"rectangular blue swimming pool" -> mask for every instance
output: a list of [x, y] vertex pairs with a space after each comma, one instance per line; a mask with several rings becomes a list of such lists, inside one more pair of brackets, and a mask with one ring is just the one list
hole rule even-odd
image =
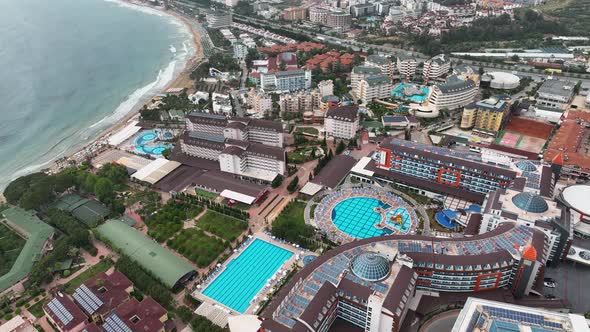
[[290, 251], [282, 248], [260, 239], [255, 239], [242, 253], [233, 260], [227, 264], [226, 268], [202, 293], [206, 296], [240, 313], [244, 313], [249, 306], [250, 302], [282, 265], [286, 261], [294, 254]]

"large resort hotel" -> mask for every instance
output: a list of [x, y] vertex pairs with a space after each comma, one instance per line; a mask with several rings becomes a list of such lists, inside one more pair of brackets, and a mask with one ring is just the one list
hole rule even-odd
[[266, 331], [329, 331], [337, 317], [367, 331], [402, 331], [405, 316], [409, 308], [418, 305], [426, 292], [474, 292], [507, 287], [517, 299], [542, 286], [543, 278], [543, 268], [550, 253], [542, 231], [507, 221], [488, 233], [467, 238], [440, 238], [416, 235], [387, 235], [369, 238], [346, 243], [309, 262], [283, 287], [261, 314], [261, 326]]
[[325, 196], [319, 203], [314, 212], [313, 223], [327, 235], [333, 241], [337, 243], [346, 243], [354, 240], [393, 234], [412, 234], [415, 230], [418, 219], [413, 209], [399, 197], [388, 192], [372, 188], [349, 188], [333, 192]]

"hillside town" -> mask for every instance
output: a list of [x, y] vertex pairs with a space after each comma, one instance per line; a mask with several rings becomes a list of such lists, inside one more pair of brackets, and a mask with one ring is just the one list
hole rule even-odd
[[474, 1], [386, 0], [220, 1], [152, 0], [133, 3], [173, 13], [187, 22], [195, 34], [198, 55], [186, 77], [149, 100], [120, 126], [70, 157], [60, 159], [46, 170], [17, 178], [7, 186], [0, 201], [0, 331], [92, 332], [229, 331], [233, 332], [332, 331], [456, 332], [485, 331], [590, 331], [590, 292], [585, 291], [590, 269], [590, 38], [545, 31], [528, 44], [494, 43], [484, 37], [462, 44], [465, 32], [504, 20], [516, 25], [526, 16], [544, 30], [545, 18], [532, 9], [545, 5], [543, 0], [480, 0]]

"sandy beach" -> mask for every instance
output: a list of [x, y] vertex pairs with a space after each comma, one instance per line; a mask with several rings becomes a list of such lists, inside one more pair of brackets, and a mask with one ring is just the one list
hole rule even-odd
[[[158, 7], [148, 6], [144, 4], [123, 0], [121, 1], [136, 6], [141, 6], [156, 10], [166, 15], [171, 16], [185, 25], [192, 35], [191, 41], [196, 52], [186, 62], [184, 67], [170, 83], [159, 93], [163, 93], [169, 89], [174, 88], [190, 88], [192, 84], [190, 77], [191, 69], [204, 58], [204, 56], [199, 33], [195, 30], [192, 24], [184, 17], [177, 13], [172, 11], [168, 11]], [[105, 130], [93, 140], [87, 144], [71, 153], [53, 162], [49, 169], [50, 172], [57, 172], [63, 169], [63, 160], [74, 160], [78, 162], [85, 159], [101, 150], [108, 138], [114, 133], [120, 130], [124, 127], [131, 121], [139, 118], [139, 112], [145, 103], [139, 103], [123, 118]], [[150, 100], [158, 94], [149, 97]]]

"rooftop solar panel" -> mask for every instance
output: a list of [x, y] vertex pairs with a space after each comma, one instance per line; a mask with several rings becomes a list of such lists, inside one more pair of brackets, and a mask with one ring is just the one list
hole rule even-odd
[[58, 298], [53, 298], [48, 304], [49, 309], [54, 313], [64, 326], [70, 323], [73, 319], [73, 315], [59, 302]]

